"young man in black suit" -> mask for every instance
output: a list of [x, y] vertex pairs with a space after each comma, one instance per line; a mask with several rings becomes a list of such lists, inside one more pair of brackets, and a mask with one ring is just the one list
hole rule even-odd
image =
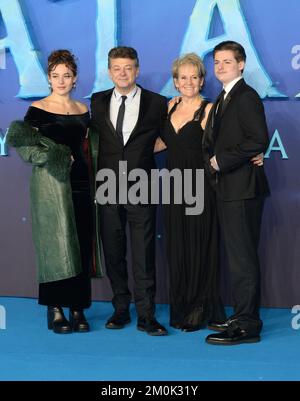
[[[110, 50], [108, 57], [108, 72], [115, 86], [113, 89], [93, 94], [91, 101], [92, 125], [98, 134], [98, 170], [106, 168], [113, 170], [118, 181], [119, 174], [127, 173], [123, 171], [119, 172], [119, 161], [127, 162], [127, 172], [139, 168], [149, 173], [155, 166], [153, 148], [167, 114], [167, 103], [166, 98], [137, 86], [136, 82], [139, 72], [139, 62], [137, 52], [131, 47], [117, 47]], [[118, 200], [116, 204], [100, 205], [100, 226], [107, 274], [110, 280], [113, 292], [112, 302], [116, 312], [106, 322], [106, 329], [120, 329], [130, 322], [129, 307], [131, 296], [128, 286], [128, 280], [126, 256], [126, 224], [129, 223], [134, 283], [134, 298], [138, 317], [137, 328], [151, 335], [161, 336], [167, 334], [166, 329], [155, 320], [155, 224], [156, 210], [155, 205], [147, 204], [133, 204], [129, 202], [122, 204]], [[117, 198], [121, 190], [117, 189]]]
[[211, 112], [204, 140], [203, 147], [212, 179], [216, 190], [218, 215], [228, 261], [232, 287], [234, 314], [225, 322], [211, 322], [208, 328], [221, 332], [216, 334], [209, 335], [205, 340], [210, 344], [232, 345], [260, 341], [260, 333], [262, 326], [262, 322], [259, 316], [260, 292], [260, 269], [257, 251], [258, 247], [264, 199], [269, 193], [269, 189], [263, 166], [256, 165], [250, 161], [255, 155], [266, 151], [269, 142], [265, 116], [262, 102], [256, 91], [245, 83], [242, 74], [245, 66], [246, 56], [244, 48], [238, 43], [231, 41], [225, 41], [216, 46], [214, 50], [214, 61], [215, 75], [223, 85], [223, 90], [219, 96]]

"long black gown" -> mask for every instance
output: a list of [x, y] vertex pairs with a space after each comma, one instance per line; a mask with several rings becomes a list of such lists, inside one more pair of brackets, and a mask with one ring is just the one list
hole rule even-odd
[[89, 176], [88, 165], [83, 152], [83, 144], [90, 118], [88, 112], [77, 115], [65, 115], [53, 113], [31, 106], [30, 106], [24, 120], [29, 122], [33, 126], [38, 128], [41, 134], [60, 144], [70, 147], [74, 161], [72, 165], [70, 177], [77, 233], [80, 247], [82, 267], [82, 273], [74, 277], [57, 281], [39, 284], [39, 304], [53, 306], [59, 306], [68, 307], [76, 309], [88, 308], [91, 304], [91, 281], [89, 275], [92, 258], [92, 242], [93, 228], [92, 205], [89, 185]]
[[[209, 320], [215, 320], [222, 321], [225, 317], [224, 310], [219, 296], [218, 275], [219, 260], [218, 239], [218, 227], [215, 200], [215, 195], [206, 178], [204, 184], [204, 212], [199, 215], [185, 215], [186, 204], [174, 204], [173, 198], [174, 190], [171, 185], [171, 204], [164, 206], [166, 234], [166, 246], [169, 269], [170, 287], [169, 297], [170, 305], [170, 325], [179, 328], [183, 326], [203, 327]], [[204, 169], [204, 163], [202, 155], [202, 141], [203, 131], [201, 124], [207, 102], [203, 102], [200, 108], [195, 112], [193, 120], [188, 122], [176, 132], [171, 122], [171, 116], [178, 104], [173, 107], [168, 116], [161, 136], [168, 148], [167, 157], [167, 166], [168, 170], [177, 169], [193, 169], [193, 188], [195, 188], [195, 169]]]

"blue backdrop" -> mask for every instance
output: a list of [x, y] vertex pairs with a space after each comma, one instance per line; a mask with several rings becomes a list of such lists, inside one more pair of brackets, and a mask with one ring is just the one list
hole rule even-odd
[[[64, 48], [72, 50], [78, 58], [79, 70], [79, 82], [74, 96], [88, 104], [90, 95], [93, 91], [105, 89], [111, 85], [106, 73], [107, 51], [116, 44], [132, 46], [137, 49], [140, 57], [141, 71], [139, 83], [146, 88], [170, 96], [174, 94], [170, 77], [171, 62], [182, 53], [194, 51], [204, 58], [208, 72], [204, 92], [213, 101], [221, 87], [213, 75], [211, 51], [215, 44], [223, 40], [232, 39], [241, 42], [246, 49], [248, 56], [245, 73], [246, 80], [257, 89], [264, 101], [271, 141], [265, 164], [271, 187], [272, 195], [267, 201], [264, 216], [260, 250], [262, 266], [262, 301], [265, 306], [289, 306], [300, 303], [299, 292], [300, 273], [299, 268], [299, 167], [300, 138], [297, 131], [299, 120], [299, 104], [297, 95], [300, 91], [300, 47], [298, 35], [299, 0], [278, 1], [270, 0], [121, 0], [0, 0], [0, 186], [1, 190], [0, 213], [0, 295], [36, 296], [34, 255], [31, 236], [28, 186], [30, 167], [23, 164], [12, 149], [8, 149], [5, 143], [6, 130], [12, 120], [22, 118], [32, 100], [47, 95], [47, 81], [45, 71], [47, 56], [53, 49]], [[167, 301], [167, 282], [161, 217], [159, 212], [157, 245], [158, 287], [158, 301]], [[94, 284], [94, 297], [105, 300], [111, 293], [106, 279]], [[223, 276], [223, 291], [229, 301], [229, 285], [225, 268]], [[161, 166], [164, 160], [161, 156], [158, 161]]]

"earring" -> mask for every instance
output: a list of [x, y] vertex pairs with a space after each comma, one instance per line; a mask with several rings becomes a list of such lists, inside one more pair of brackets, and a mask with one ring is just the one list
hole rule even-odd
[[49, 90], [52, 90], [52, 86], [50, 80], [48, 83]]
[[74, 82], [72, 87], [74, 88], [72, 89], [76, 89], [76, 82]]

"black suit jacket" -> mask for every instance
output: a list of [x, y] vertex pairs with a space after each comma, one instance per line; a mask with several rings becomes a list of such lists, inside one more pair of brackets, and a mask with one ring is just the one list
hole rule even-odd
[[[228, 94], [223, 105], [222, 113], [220, 119], [216, 121], [216, 110], [219, 98], [216, 101], [210, 113], [203, 140], [203, 147], [207, 168], [210, 173], [216, 189], [218, 197], [226, 201], [248, 199], [269, 195], [269, 188], [266, 176], [263, 167], [254, 166], [250, 160], [253, 156], [266, 151], [269, 143], [267, 128], [263, 104], [259, 96], [255, 90], [249, 86], [241, 78]], [[215, 154], [221, 172], [216, 173], [211, 169], [209, 159]]]
[[127, 161], [128, 172], [136, 168], [144, 169], [148, 174], [152, 168], [155, 168], [154, 153], [153, 153], [155, 142], [160, 133], [162, 126], [167, 114], [167, 99], [159, 94], [141, 88], [141, 96], [139, 114], [137, 123], [124, 147], [121, 142], [110, 120], [109, 110], [110, 106], [110, 101], [113, 91], [113, 89], [93, 94], [91, 100], [92, 128], [96, 129], [99, 135], [99, 142], [98, 169], [109, 168], [113, 170], [118, 174], [119, 164], [121, 160]]

